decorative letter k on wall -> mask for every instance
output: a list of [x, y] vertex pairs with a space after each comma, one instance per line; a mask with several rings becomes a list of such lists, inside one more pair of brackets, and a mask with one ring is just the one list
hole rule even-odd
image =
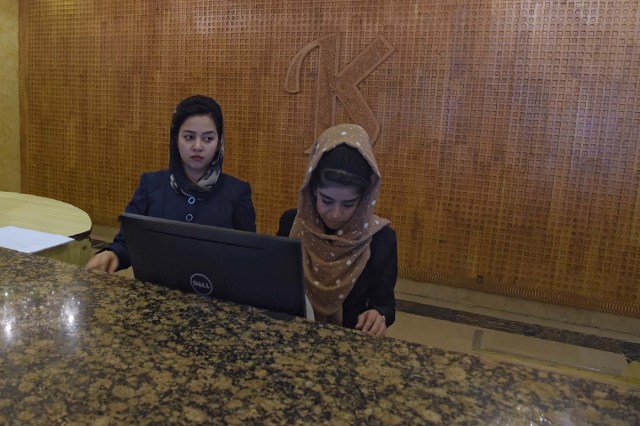
[[340, 100], [352, 120], [364, 128], [370, 136], [373, 145], [380, 133], [380, 124], [362, 95], [356, 86], [364, 79], [393, 53], [394, 49], [384, 37], [380, 36], [369, 45], [340, 72], [339, 66], [341, 34], [331, 34], [313, 41], [299, 51], [293, 59], [288, 69], [285, 81], [285, 90], [290, 93], [298, 93], [300, 89], [300, 82], [301, 70], [304, 58], [315, 48], [319, 48], [316, 106], [316, 116], [314, 134], [314, 139], [318, 137], [321, 132], [335, 124], [336, 112], [336, 100]]

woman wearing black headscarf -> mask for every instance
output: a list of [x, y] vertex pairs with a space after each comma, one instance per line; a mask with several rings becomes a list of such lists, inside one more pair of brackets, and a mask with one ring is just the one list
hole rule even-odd
[[[130, 213], [255, 232], [255, 212], [251, 197], [251, 189], [249, 184], [223, 172], [224, 147], [223, 118], [221, 108], [213, 98], [198, 95], [187, 98], [179, 103], [173, 115], [170, 133], [170, 154], [169, 169], [155, 172], [142, 174], [139, 185], [124, 212]], [[112, 272], [129, 267], [130, 263], [126, 242], [121, 232], [116, 235], [114, 242], [97, 254], [87, 263], [87, 268], [108, 272]]]

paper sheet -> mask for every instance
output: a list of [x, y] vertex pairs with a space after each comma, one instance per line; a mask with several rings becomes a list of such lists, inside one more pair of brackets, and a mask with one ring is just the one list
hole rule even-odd
[[0, 227], [0, 247], [11, 249], [25, 253], [32, 253], [37, 252], [73, 241], [73, 239], [66, 236], [53, 234], [12, 226]]

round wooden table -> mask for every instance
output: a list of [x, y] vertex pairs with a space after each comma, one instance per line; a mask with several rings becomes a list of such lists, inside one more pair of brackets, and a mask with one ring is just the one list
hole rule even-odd
[[76, 264], [85, 265], [91, 255], [91, 246], [89, 237], [92, 225], [91, 219], [86, 212], [70, 204], [58, 200], [27, 194], [8, 192], [0, 192], [0, 227], [13, 226], [70, 237], [74, 240], [66, 244], [41, 251], [37, 254]]

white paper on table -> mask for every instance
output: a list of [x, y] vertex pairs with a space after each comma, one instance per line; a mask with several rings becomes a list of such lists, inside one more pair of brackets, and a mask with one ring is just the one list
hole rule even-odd
[[58, 246], [74, 240], [66, 236], [37, 231], [13, 226], [0, 227], [0, 247], [11, 249], [25, 253], [32, 253]]

